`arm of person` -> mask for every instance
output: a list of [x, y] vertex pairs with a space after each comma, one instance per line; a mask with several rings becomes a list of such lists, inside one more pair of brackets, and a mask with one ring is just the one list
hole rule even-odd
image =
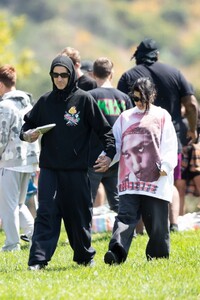
[[23, 132], [23, 140], [27, 142], [32, 143], [36, 141], [39, 137], [40, 136], [40, 132], [37, 130], [33, 129], [29, 129], [28, 131]]
[[[115, 140], [116, 152], [116, 153], [113, 159], [111, 160], [110, 158], [106, 157], [106, 153], [105, 152], [101, 154], [98, 158], [94, 167], [94, 170], [95, 168], [97, 172], [104, 172], [106, 167], [106, 162], [107, 164], [107, 169], [112, 166], [116, 163], [119, 162], [121, 151], [121, 135], [122, 137], [121, 130], [121, 117], [119, 116], [113, 126], [113, 132]], [[99, 168], [102, 166], [103, 166], [103, 168]]]
[[95, 162], [95, 165], [93, 167], [96, 173], [97, 172], [105, 172], [107, 171], [109, 167], [111, 162], [111, 158], [107, 156], [105, 155], [107, 154], [101, 154], [97, 159]]
[[121, 153], [122, 136], [121, 127], [121, 114], [116, 121], [113, 126], [113, 132], [115, 140], [116, 149], [116, 153], [114, 157], [111, 162], [110, 166], [112, 166], [116, 163], [119, 162]]
[[[1, 106], [0, 122], [1, 126], [0, 131], [0, 156], [2, 155], [6, 148], [8, 143], [9, 143], [11, 131], [11, 124], [14, 124], [17, 117], [10, 108], [6, 107], [4, 107], [4, 105]], [[10, 118], [7, 117], [10, 116]], [[3, 101], [1, 102], [3, 103]]]
[[[94, 168], [98, 172], [104, 172], [107, 164], [107, 169], [115, 164], [115, 163], [119, 162], [121, 150], [121, 120], [120, 115], [113, 126], [113, 132], [115, 140], [116, 152], [116, 153], [113, 159], [111, 160], [110, 158], [106, 157], [106, 153], [105, 152], [100, 154], [100, 155], [95, 163]], [[104, 168], [99, 168], [102, 166]]]
[[110, 163], [114, 156], [116, 152], [115, 143], [115, 141], [111, 127], [102, 113], [93, 97], [91, 95], [91, 100], [90, 104], [91, 106], [89, 111], [89, 102], [88, 105], [88, 113], [86, 116], [87, 122], [89, 122], [91, 127], [97, 135], [101, 142], [103, 146], [103, 149], [106, 154], [104, 155], [100, 155], [97, 159], [97, 164], [99, 163], [99, 167], [98, 164], [96, 170], [98, 169], [98, 172], [101, 172], [102, 168], [108, 168]]
[[178, 149], [177, 136], [172, 122], [171, 117], [167, 111], [165, 111], [165, 116], [163, 128], [162, 133], [160, 148], [161, 161], [160, 172], [160, 176], [165, 176], [167, 175], [176, 167], [177, 163], [177, 157]]
[[130, 87], [128, 85], [128, 81], [126, 77], [126, 73], [124, 73], [119, 80], [117, 85], [117, 89], [118, 89], [126, 94], [128, 94], [130, 91]]
[[36, 130], [35, 131], [35, 127], [34, 124], [31, 124], [28, 119], [26, 115], [25, 116], [25, 122], [22, 127], [20, 133], [20, 135], [19, 136], [22, 141], [25, 141], [30, 143], [35, 142], [38, 138], [40, 134], [40, 132]]
[[42, 106], [41, 103], [43, 103], [43, 99], [41, 97], [32, 108], [31, 110], [24, 115], [24, 122], [21, 128], [19, 138], [23, 141], [29, 142], [31, 143], [37, 140], [41, 132], [36, 130], [37, 127], [42, 125], [40, 121], [41, 120], [40, 107]]
[[196, 97], [193, 95], [188, 95], [181, 98], [181, 103], [184, 105], [185, 109], [185, 115], [188, 121], [189, 127], [188, 133], [187, 134], [188, 138], [191, 138], [194, 143], [197, 138], [197, 128], [198, 110], [198, 103]]
[[23, 133], [23, 137], [24, 141], [30, 142], [30, 143], [34, 142], [38, 139], [39, 135], [40, 135], [44, 134], [50, 130], [57, 125], [54, 122], [53, 124], [49, 124], [41, 126], [38, 127], [34, 129], [30, 129], [27, 131]]

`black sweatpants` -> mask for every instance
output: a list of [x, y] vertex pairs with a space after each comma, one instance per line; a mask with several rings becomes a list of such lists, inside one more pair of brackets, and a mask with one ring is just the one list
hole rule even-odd
[[113, 233], [109, 245], [109, 250], [110, 250], [118, 254], [120, 261], [125, 261], [127, 257], [130, 246], [132, 241], [133, 235], [134, 230], [141, 216], [143, 220], [149, 239], [146, 248], [146, 256], [148, 260], [154, 258], [169, 258], [170, 244], [169, 227], [168, 220], [169, 202], [163, 200], [148, 196], [140, 195], [131, 195], [127, 194], [120, 197], [119, 206], [119, 211], [116, 217], [113, 229]]
[[57, 171], [46, 169], [41, 169], [38, 184], [38, 198], [39, 206], [38, 208], [34, 226], [34, 230], [30, 252], [28, 265], [38, 264], [47, 264], [50, 260], [56, 248], [60, 233], [61, 225], [61, 220], [63, 219], [70, 245], [74, 252], [73, 260], [78, 263], [87, 263], [94, 257], [95, 251], [91, 246], [91, 232], [92, 210], [92, 200], [88, 176], [86, 171]]
[[110, 209], [117, 213], [118, 211], [119, 202], [119, 198], [117, 186], [118, 174], [118, 164], [116, 164], [111, 167], [105, 172], [95, 172], [93, 168], [89, 168], [88, 172], [91, 185], [92, 194], [93, 200], [94, 202], [97, 192], [100, 183], [101, 181], [105, 189], [106, 195], [109, 205]]

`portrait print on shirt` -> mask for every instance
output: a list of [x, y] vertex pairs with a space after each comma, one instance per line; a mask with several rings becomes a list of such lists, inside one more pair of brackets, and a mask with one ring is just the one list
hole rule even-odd
[[120, 162], [120, 171], [119, 169], [120, 180], [119, 189], [128, 189], [143, 188], [147, 188], [143, 183], [147, 183], [148, 187], [154, 189], [156, 185], [150, 185], [148, 184], [157, 181], [160, 175], [159, 173], [161, 164], [159, 151], [161, 135], [160, 137], [160, 129], [161, 125], [159, 119], [155, 119], [155, 117], [150, 115], [146, 117], [145, 121], [142, 119], [128, 127], [124, 132], [122, 136], [122, 144]]

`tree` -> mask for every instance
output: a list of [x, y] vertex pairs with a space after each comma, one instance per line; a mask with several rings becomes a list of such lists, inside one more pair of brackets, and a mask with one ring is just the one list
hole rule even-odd
[[19, 80], [24, 76], [29, 76], [37, 67], [36, 61], [34, 59], [34, 53], [29, 49], [21, 47], [17, 46], [15, 42], [18, 34], [21, 29], [25, 26], [26, 19], [24, 15], [17, 17], [11, 17], [5, 12], [0, 11], [0, 26], [1, 30], [0, 35], [0, 65], [7, 64], [11, 64], [15, 66], [17, 70]]

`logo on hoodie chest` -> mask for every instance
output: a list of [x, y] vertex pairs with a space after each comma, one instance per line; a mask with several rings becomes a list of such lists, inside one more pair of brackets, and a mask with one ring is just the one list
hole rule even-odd
[[68, 112], [66, 111], [64, 115], [64, 120], [67, 121], [66, 124], [68, 126], [77, 126], [80, 120], [79, 114], [81, 113], [79, 111], [78, 113], [75, 106], [72, 106], [68, 111]]

